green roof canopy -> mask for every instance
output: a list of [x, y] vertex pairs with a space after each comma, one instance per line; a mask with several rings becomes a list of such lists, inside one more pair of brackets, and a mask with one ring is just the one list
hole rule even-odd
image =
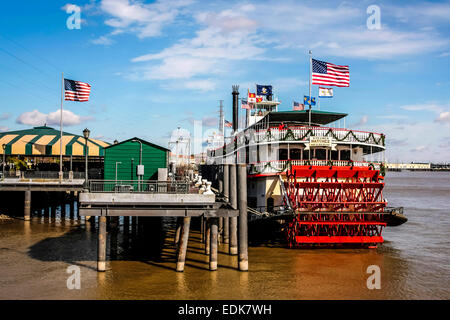
[[[309, 110], [302, 110], [300, 111], [290, 111], [270, 112], [266, 115], [262, 121], [267, 121], [270, 123], [289, 123], [293, 122], [298, 123], [309, 123]], [[349, 114], [341, 113], [331, 112], [315, 110], [311, 110], [311, 125], [325, 125], [346, 117]]]

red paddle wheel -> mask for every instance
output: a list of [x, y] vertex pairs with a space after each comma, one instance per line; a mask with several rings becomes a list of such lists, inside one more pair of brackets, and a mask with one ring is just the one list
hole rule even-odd
[[309, 244], [350, 244], [373, 245], [383, 242], [382, 229], [387, 225], [384, 221], [384, 210], [387, 204], [382, 195], [384, 185], [383, 178], [380, 174], [379, 170], [375, 170], [371, 167], [355, 167], [293, 166], [286, 173], [286, 178], [284, 184], [286, 192], [285, 202], [295, 213], [294, 219], [287, 223], [286, 230], [287, 237], [290, 247], [294, 247]]

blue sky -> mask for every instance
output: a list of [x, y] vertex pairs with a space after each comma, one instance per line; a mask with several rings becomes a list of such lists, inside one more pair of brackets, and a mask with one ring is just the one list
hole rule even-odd
[[[391, 161], [420, 161], [449, 162], [450, 156], [450, 1], [206, 1], [194, 0], [151, 1], [115, 0], [75, 1], [9, 1], [1, 4], [0, 15], [0, 131], [17, 130], [45, 123], [58, 128], [62, 71], [67, 78], [91, 83], [91, 99], [88, 103], [65, 102], [65, 131], [80, 133], [86, 127], [90, 127], [93, 136], [110, 142], [136, 136], [166, 146], [172, 130], [179, 126], [192, 131], [192, 120], [202, 120], [204, 129], [217, 127], [219, 100], [224, 100], [227, 120], [231, 120], [231, 84], [240, 84], [241, 95], [257, 83], [273, 85], [275, 93], [282, 102], [280, 110], [291, 110], [292, 100], [300, 100], [308, 91], [309, 62], [308, 49], [317, 59], [350, 66], [350, 88], [335, 88], [335, 97], [322, 103], [321, 110], [348, 112], [347, 127], [385, 133], [388, 146], [387, 158]], [[66, 23], [70, 15], [65, 10], [70, 3], [81, 7], [81, 29], [68, 29]], [[366, 22], [370, 15], [366, 10], [371, 4], [380, 7], [381, 29], [369, 30]], [[315, 85], [312, 93], [318, 93]]]

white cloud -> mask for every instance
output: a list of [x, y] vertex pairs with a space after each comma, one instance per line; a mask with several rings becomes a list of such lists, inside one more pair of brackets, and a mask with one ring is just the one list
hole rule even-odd
[[360, 120], [352, 125], [352, 127], [359, 127], [365, 125], [368, 121], [368, 117], [367, 115], [363, 115]]
[[192, 0], [180, 0], [166, 1], [160, 0], [147, 4], [141, 1], [129, 0], [101, 0], [100, 9], [111, 17], [104, 22], [109, 26], [113, 28], [120, 33], [124, 31], [136, 33], [139, 38], [153, 37], [161, 35], [162, 28], [174, 21], [179, 14], [182, 8], [192, 3]]
[[115, 42], [109, 37], [107, 36], [101, 36], [97, 38], [90, 41], [94, 44], [103, 45], [110, 45]]
[[450, 124], [450, 112], [446, 111], [448, 112], [441, 112], [438, 117], [438, 118], [435, 119], [435, 122], [445, 123]]
[[9, 131], [9, 128], [5, 126], [0, 126], [0, 132], [4, 132]]
[[11, 114], [7, 113], [2, 113], [0, 116], [0, 121], [6, 120], [10, 118], [11, 116]]
[[410, 111], [425, 111], [442, 112], [443, 110], [446, 105], [444, 105], [434, 102], [428, 102], [426, 103], [425, 103], [410, 105], [401, 106], [401, 110], [402, 109]]
[[[55, 111], [48, 114], [43, 113], [35, 109], [35, 110], [28, 112], [23, 113], [16, 119], [16, 123], [33, 126], [38, 126], [46, 124], [51, 125], [56, 125], [60, 123], [60, 110]], [[63, 125], [68, 126], [77, 125], [85, 121], [93, 119], [90, 117], [85, 117], [77, 115], [72, 112], [68, 110], [63, 110]]]

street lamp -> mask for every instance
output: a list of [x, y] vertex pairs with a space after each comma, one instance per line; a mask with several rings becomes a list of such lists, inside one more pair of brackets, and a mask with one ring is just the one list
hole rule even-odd
[[6, 157], [5, 156], [6, 144], [4, 144], [2, 145], [3, 151], [3, 160], [2, 165], [3, 163], [2, 174], [2, 181], [4, 180], [5, 174]]
[[140, 182], [142, 178], [143, 173], [142, 160], [142, 142], [140, 140], [134, 139], [133, 138], [132, 142], [139, 142], [140, 144], [140, 149], [139, 164], [137, 172], [138, 174], [138, 180], [139, 192], [141, 188], [141, 182]]
[[88, 185], [88, 145], [87, 147], [88, 139], [90, 134], [90, 130], [86, 128], [83, 131], [83, 135], [85, 139], [85, 186], [87, 189]]

